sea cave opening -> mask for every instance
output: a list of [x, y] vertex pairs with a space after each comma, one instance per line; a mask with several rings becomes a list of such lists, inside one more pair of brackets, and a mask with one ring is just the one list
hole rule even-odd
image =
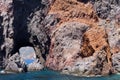
[[34, 47], [28, 46], [23, 46], [19, 48], [19, 54], [26, 64], [28, 64], [33, 63], [36, 59], [36, 53], [34, 49]]
[[15, 46], [14, 44], [13, 54], [11, 55], [18, 53], [19, 55], [22, 59], [22, 61], [23, 59], [25, 63], [28, 64], [29, 64], [35, 61], [37, 59], [36, 55], [37, 56], [35, 48], [33, 44], [29, 42], [25, 41], [20, 41], [22, 42], [16, 41]]

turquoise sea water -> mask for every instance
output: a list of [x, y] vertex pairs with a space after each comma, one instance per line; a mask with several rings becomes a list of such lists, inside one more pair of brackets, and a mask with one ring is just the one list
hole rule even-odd
[[120, 75], [114, 75], [103, 77], [79, 77], [64, 75], [58, 73], [58, 72], [50, 70], [41, 70], [43, 71], [29, 72], [25, 73], [13, 74], [0, 74], [0, 80], [120, 80]]

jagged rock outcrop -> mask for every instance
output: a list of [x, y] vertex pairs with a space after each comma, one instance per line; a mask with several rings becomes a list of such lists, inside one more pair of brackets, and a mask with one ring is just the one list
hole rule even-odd
[[3, 58], [4, 57], [8, 57], [8, 53], [9, 55], [12, 51], [13, 46], [14, 44], [13, 35], [14, 33], [12, 23], [13, 25], [13, 13], [12, 2], [14, 1], [11, 0], [7, 1], [1, 0], [0, 3], [1, 8], [0, 9], [1, 23], [1, 32], [0, 30], [1, 34], [0, 35], [1, 39], [0, 44], [1, 42], [0, 47], [0, 53], [2, 60]]
[[[50, 41], [48, 36], [42, 23], [42, 20], [43, 22], [45, 16], [46, 16], [49, 9], [50, 3], [51, 5], [51, 0], [50, 1], [48, 0], [10, 0], [4, 1], [6, 0], [0, 0], [0, 33], [0, 55], [1, 63], [5, 63], [1, 61], [3, 61], [3, 57], [7, 59], [8, 58], [12, 55], [18, 52], [19, 48], [25, 46], [31, 46], [35, 48], [37, 58], [41, 60], [42, 63], [44, 63], [44, 61], [43, 56], [45, 59], [45, 54], [48, 52], [49, 48], [49, 43]], [[3, 66], [4, 68], [4, 65], [0, 65]]]
[[[120, 44], [118, 43], [119, 39], [118, 36], [117, 29], [119, 29], [119, 17], [118, 13], [119, 7], [119, 2], [114, 2], [107, 0], [97, 0], [99, 1], [91, 0], [85, 0], [87, 1], [81, 0], [66, 0], [62, 1], [58, 0], [55, 0], [54, 4], [51, 7], [51, 9], [48, 14], [54, 16], [52, 15], [56, 16], [53, 18], [55, 21], [59, 18], [59, 22], [50, 26], [51, 37], [51, 45], [48, 57], [47, 56], [46, 66], [52, 69], [56, 70], [60, 70], [64, 73], [71, 74], [88, 76], [93, 75], [104, 75], [109, 74], [114, 71], [114, 67], [112, 67], [112, 64], [116, 63], [112, 55], [114, 53], [113, 51], [117, 49], [118, 52], [120, 48], [114, 47], [113, 49], [113, 45]], [[80, 30], [81, 26], [75, 25], [75, 22], [77, 24], [83, 24], [88, 26], [88, 28], [82, 35]], [[112, 35], [114, 31], [115, 32], [114, 39]], [[77, 27], [78, 32], [73, 29]], [[75, 34], [78, 36], [73, 37], [73, 34]], [[117, 13], [113, 13], [111, 12], [116, 12]], [[70, 25], [73, 23], [74, 25]], [[71, 32], [71, 34], [67, 34]], [[65, 24], [67, 23], [68, 25]]]
[[14, 17], [15, 17], [14, 21], [15, 39], [15, 49], [22, 47], [20, 46], [25, 46], [25, 45], [29, 46], [33, 46], [35, 48], [36, 54], [40, 59], [43, 63], [44, 61], [44, 60], [42, 56], [43, 55], [46, 53], [47, 53], [49, 46], [49, 38], [46, 33], [43, 25], [42, 22], [43, 21], [45, 16], [46, 16], [49, 9], [50, 3], [50, 1], [48, 0], [33, 0], [35, 1], [31, 0], [28, 1], [24, 0], [14, 0]]
[[22, 72], [26, 72], [27, 71], [27, 67], [25, 63], [18, 53], [15, 54], [8, 59], [6, 59], [4, 60], [5, 64], [6, 68], [5, 66], [5, 70], [6, 74], [8, 72], [16, 72], [17, 73]]
[[[120, 50], [120, 33], [119, 35], [120, 29], [120, 0], [97, 0], [99, 1], [95, 1], [94, 4], [94, 8], [96, 12], [96, 14], [102, 19], [100, 19], [98, 24], [100, 27], [104, 27], [106, 31], [108, 36], [108, 40], [110, 48], [110, 52], [112, 55], [112, 59], [113, 67], [115, 70], [115, 72], [119, 72], [120, 67], [119, 69], [119, 67], [115, 67], [118, 66], [117, 64], [119, 64], [119, 61], [116, 60], [119, 59], [115, 56], [119, 56]], [[116, 64], [116, 66], [114, 65]]]
[[115, 70], [115, 71], [120, 72], [120, 60], [119, 62], [120, 58], [120, 53], [116, 53], [118, 54], [113, 54], [112, 57], [113, 66]]
[[[106, 34], [103, 28], [90, 28], [93, 27], [79, 22], [70, 22], [66, 23], [60, 25], [55, 31], [52, 36], [50, 51], [48, 58], [46, 62], [47, 67], [51, 68], [55, 70], [62, 70], [64, 74], [65, 73], [74, 74], [81, 76], [82, 75], [88, 75], [86, 76], [95, 75], [100, 75], [109, 74], [110, 72], [111, 66], [111, 62], [108, 60], [112, 58], [111, 57], [108, 48], [109, 50], [109, 46], [107, 42]], [[101, 33], [103, 34], [100, 34]]]
[[92, 2], [96, 13], [100, 18], [104, 19], [108, 18], [109, 19], [113, 19], [113, 17], [117, 14], [118, 14], [119, 9], [120, 11], [120, 0], [91, 0], [91, 2]]
[[[119, 62], [120, 44], [120, 1], [118, 0], [0, 0], [0, 66], [4, 68], [7, 68], [7, 70], [14, 69], [19, 72], [16, 62], [12, 62], [6, 63], [7, 59], [10, 59], [17, 52], [19, 52], [20, 47], [29, 46], [33, 47], [35, 50], [35, 55], [37, 59], [34, 63], [30, 64], [28, 69], [31, 70], [43, 68], [44, 67], [39, 65], [46, 63], [45, 64], [45, 66], [54, 70], [59, 70], [63, 72], [63, 73], [82, 76], [99, 75], [104, 75], [117, 72], [120, 72]], [[15, 66], [11, 68], [11, 65]]]

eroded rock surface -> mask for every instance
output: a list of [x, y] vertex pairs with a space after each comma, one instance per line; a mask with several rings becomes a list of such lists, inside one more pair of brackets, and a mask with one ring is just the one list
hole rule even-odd
[[120, 0], [91, 0], [92, 4], [93, 3], [95, 11], [98, 16], [103, 19], [110, 18], [108, 19], [113, 19], [113, 17], [117, 14], [120, 9]]
[[[47, 67], [51, 68], [55, 70], [62, 70], [64, 74], [65, 73], [73, 74], [81, 76], [82, 75], [87, 75], [85, 76], [94, 75], [102, 75], [109, 74], [111, 69], [111, 63], [110, 61], [111, 57], [108, 49], [109, 47], [108, 42], [107, 44], [106, 34], [103, 28], [92, 28], [89, 25], [78, 22], [69, 22], [64, 24], [63, 24], [58, 28], [55, 31], [52, 36], [50, 51], [48, 58], [46, 62]], [[103, 34], [100, 34], [101, 33]]]
[[120, 58], [120, 53], [116, 53], [118, 54], [113, 54], [112, 57], [113, 66], [115, 70], [115, 71], [120, 72], [120, 60], [119, 62]]
[[[47, 58], [46, 65], [48, 67], [55, 70], [60, 70], [64, 73], [73, 74], [81, 76], [82, 75], [86, 76], [93, 75], [105, 75], [111, 73], [112, 68], [111, 57], [110, 47], [108, 37], [108, 32], [107, 32], [105, 27], [102, 27], [103, 25], [100, 27], [98, 24], [102, 17], [99, 16], [94, 9], [96, 8], [95, 4], [97, 3], [93, 1], [72, 0], [66, 0], [62, 1], [58, 0], [55, 0], [55, 1], [51, 7], [51, 9], [48, 14], [53, 16], [54, 15], [53, 19], [55, 20], [59, 19], [59, 22], [50, 26], [51, 37], [51, 44], [49, 54]], [[89, 3], [93, 2], [94, 6], [93, 6]], [[51, 26], [52, 27], [54, 28], [51, 29]], [[101, 3], [103, 2], [101, 1], [100, 1]], [[55, 24], [56, 26], [56, 27], [54, 26]]]
[[[84, 33], [88, 28], [88, 25], [76, 22], [71, 23], [73, 22], [70, 23], [67, 23], [63, 25], [59, 26], [61, 27], [55, 31], [55, 34], [54, 32], [52, 36], [51, 45], [50, 54], [49, 54], [47, 62], [46, 61], [47, 66], [49, 66], [54, 69], [59, 70], [61, 70], [65, 65], [68, 66], [64, 63], [67, 63], [68, 61], [69, 64], [73, 62], [70, 60], [74, 60], [75, 59], [71, 59], [77, 54], [79, 55], [80, 50], [82, 43], [81, 44], [82, 40], [82, 37]], [[55, 61], [53, 62], [50, 61]]]
[[8, 59], [5, 59], [5, 71], [8, 72], [17, 72], [15, 73], [22, 72], [26, 72], [27, 71], [27, 67], [25, 63], [18, 53], [15, 54]]
[[14, 43], [13, 36], [14, 33], [13, 28], [13, 18], [14, 20], [13, 15], [13, 10], [12, 5], [13, 1], [11, 0], [6, 1], [2, 0], [0, 0], [0, 11], [1, 23], [0, 27], [1, 26], [0, 34], [1, 32], [0, 37], [1, 37], [0, 44], [0, 54], [3, 61], [3, 57], [8, 57], [9, 54], [11, 54], [13, 47]]
[[43, 64], [45, 60], [45, 56], [49, 49], [49, 43], [50, 41], [48, 36], [45, 31], [45, 29], [42, 23], [43, 23], [44, 17], [46, 16], [49, 9], [49, 7], [52, 2], [48, 0], [6, 0], [0, 0], [0, 33], [0, 53], [1, 65], [2, 67], [6, 66], [1, 64], [5, 62], [3, 62], [3, 58], [5, 58], [7, 59], [17, 52], [18, 52], [20, 47], [29, 46], [31, 46], [35, 48], [35, 52], [37, 56]]
[[17, 52], [18, 52], [20, 47], [29, 46], [33, 47], [35, 50], [35, 55], [37, 59], [34, 63], [30, 64], [29, 65], [29, 70], [36, 70], [44, 67], [39, 65], [46, 63], [45, 64], [45, 66], [54, 70], [60, 70], [64, 73], [69, 74], [82, 76], [103, 75], [120, 72], [119, 62], [120, 44], [120, 0], [5, 0], [0, 0], [0, 62], [0, 66], [4, 68], [8, 65], [8, 70], [12, 64], [17, 72], [17, 63], [13, 62], [6, 63], [6, 60], [10, 58]]

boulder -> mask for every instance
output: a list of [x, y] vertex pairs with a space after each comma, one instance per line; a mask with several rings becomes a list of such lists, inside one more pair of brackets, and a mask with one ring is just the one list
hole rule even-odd
[[43, 69], [44, 67], [38, 59], [34, 61], [34, 62], [27, 65], [27, 70], [30, 71], [37, 71]]
[[20, 57], [18, 53], [17, 53], [12, 56], [7, 60], [6, 59], [6, 64], [5, 71], [10, 72], [26, 72], [27, 71], [26, 66], [24, 62], [21, 57]]
[[5, 69], [6, 72], [23, 72], [24, 71], [23, 68], [19, 68], [17, 64], [14, 62], [9, 62], [6, 68]]
[[69, 66], [66, 66], [62, 71], [62, 73], [67, 74], [69, 74], [77, 76], [96, 76], [105, 75], [109, 73], [109, 70], [106, 69], [109, 69], [109, 64], [107, 64], [106, 55], [105, 51], [103, 50], [102, 52], [102, 50], [99, 52], [94, 53], [94, 55], [89, 57], [84, 58], [80, 58], [75, 61], [73, 65]]

